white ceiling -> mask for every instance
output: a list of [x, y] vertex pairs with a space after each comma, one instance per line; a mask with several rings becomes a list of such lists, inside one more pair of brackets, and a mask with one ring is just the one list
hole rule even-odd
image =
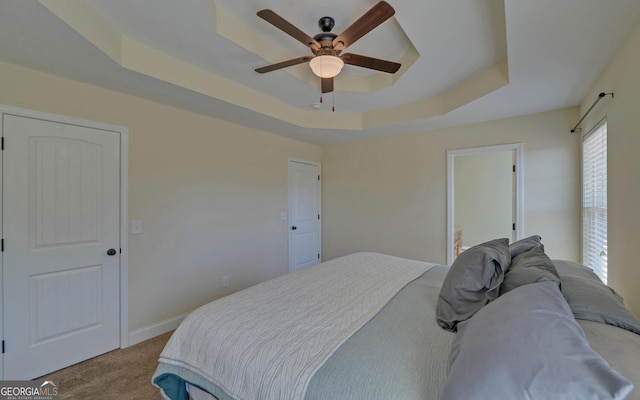
[[[405, 132], [411, 132], [540, 112], [580, 104], [591, 85], [624, 41], [640, 16], [639, 0], [421, 0], [387, 0], [397, 10], [395, 15], [347, 49], [351, 52], [399, 62], [414, 49], [420, 56], [403, 64], [403, 68], [394, 76], [347, 65], [335, 80], [335, 93], [324, 95], [319, 111], [312, 108], [320, 99], [319, 82], [304, 64], [265, 74], [255, 73], [254, 68], [312, 53], [303, 45], [256, 16], [256, 11], [268, 7], [311, 36], [319, 32], [316, 21], [327, 14], [336, 20], [335, 33], [339, 33], [374, 5], [377, 0], [326, 0], [313, 2], [297, 0], [74, 0], [61, 9], [59, 0], [0, 0], [0, 60], [113, 89], [286, 136], [316, 143], [332, 143]], [[149, 68], [151, 61], [141, 59], [152, 53], [140, 52], [137, 67], [109, 52], [109, 45], [90, 34], [96, 28], [82, 22], [105, 21], [105, 31], [178, 60], [219, 84], [193, 86], [187, 77]], [[506, 61], [507, 81], [479, 91], [472, 89], [485, 80], [483, 72]], [[451, 109], [441, 106], [446, 95], [461, 88], [472, 96]], [[249, 45], [234, 38], [249, 37]], [[304, 124], [314, 118], [321, 123]], [[366, 122], [377, 114], [376, 123]], [[475, 86], [464, 86], [475, 78]], [[77, 16], [68, 7], [77, 7]]]

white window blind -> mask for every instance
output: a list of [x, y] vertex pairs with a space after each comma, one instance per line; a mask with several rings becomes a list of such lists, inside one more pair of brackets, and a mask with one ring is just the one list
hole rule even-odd
[[583, 264], [593, 269], [603, 282], [607, 284], [607, 157], [607, 124], [605, 119], [583, 137], [583, 259]]

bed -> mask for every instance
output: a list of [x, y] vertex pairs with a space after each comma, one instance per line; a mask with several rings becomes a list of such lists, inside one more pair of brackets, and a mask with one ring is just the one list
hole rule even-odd
[[[462, 268], [455, 266], [477, 253], [476, 246], [464, 252], [451, 267], [374, 253], [355, 253], [259, 284], [203, 306], [189, 315], [174, 333], [160, 356], [158, 368], [152, 379], [164, 398], [173, 400], [342, 399], [392, 399], [411, 400], [426, 399], [487, 398], [478, 387], [504, 386], [504, 380], [513, 380], [508, 368], [500, 368], [502, 360], [494, 361], [495, 368], [488, 368], [484, 361], [501, 353], [514, 354], [504, 346], [512, 340], [501, 336], [510, 332], [507, 325], [499, 327], [500, 334], [489, 333], [489, 344], [481, 342], [486, 352], [494, 345], [505, 348], [473, 361], [476, 350], [465, 353], [465, 346], [475, 346], [476, 342], [460, 343], [462, 337], [477, 339], [485, 334], [471, 334], [475, 328], [485, 332], [501, 324], [491, 323], [491, 308], [501, 315], [506, 313], [498, 307], [524, 302], [527, 308], [527, 290], [538, 288], [561, 293], [553, 279], [542, 278], [502, 295], [497, 290], [494, 298], [484, 293], [484, 303], [473, 317], [463, 317], [455, 329], [442, 324], [441, 315], [452, 316], [443, 310], [444, 289]], [[562, 351], [551, 351], [560, 361], [557, 368], [575, 370], [580, 389], [570, 389], [579, 399], [586, 390], [594, 398], [624, 398], [640, 400], [640, 395], [634, 384], [640, 384], [640, 334], [607, 322], [580, 320], [554, 315], [555, 319], [568, 326], [571, 335], [532, 335], [535, 340], [519, 337], [532, 345], [539, 339], [543, 341], [526, 356], [504, 362], [532, 363], [555, 364], [556, 360], [536, 360], [537, 354], [545, 354], [546, 340], [553, 342], [550, 348], [571, 349], [570, 356], [562, 358]], [[539, 380], [544, 374], [537, 369], [525, 390], [554, 387]], [[584, 267], [560, 260], [553, 262], [571, 273]], [[537, 316], [551, 313], [532, 310], [534, 317], [520, 318], [530, 325]], [[495, 267], [499, 262], [485, 254], [480, 262]], [[571, 311], [564, 291], [559, 306]], [[579, 363], [579, 368], [566, 367], [563, 360]], [[480, 372], [494, 369], [501, 372], [488, 377]], [[474, 394], [455, 392], [460, 387], [471, 388]], [[637, 321], [629, 312], [623, 325]], [[507, 275], [511, 256], [500, 272]], [[489, 328], [472, 326], [472, 322], [490, 324]], [[565, 336], [571, 339], [570, 348], [563, 341]], [[501, 392], [491, 389], [493, 399]], [[470, 376], [481, 380], [474, 385]], [[495, 276], [488, 279], [495, 286]], [[525, 335], [531, 330], [524, 325]]]

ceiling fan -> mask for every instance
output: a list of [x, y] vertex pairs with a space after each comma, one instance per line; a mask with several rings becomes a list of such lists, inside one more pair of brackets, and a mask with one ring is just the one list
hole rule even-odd
[[321, 78], [321, 87], [322, 93], [332, 92], [334, 88], [334, 77], [338, 75], [345, 64], [391, 73], [396, 73], [402, 64], [394, 62], [351, 53], [342, 53], [343, 50], [385, 21], [395, 14], [394, 8], [385, 1], [380, 1], [339, 35], [330, 32], [336, 23], [332, 17], [321, 17], [318, 24], [322, 32], [313, 37], [309, 36], [270, 9], [258, 10], [257, 15], [310, 48], [314, 56], [304, 56], [265, 66], [254, 70], [259, 73], [264, 73], [299, 64], [309, 62], [313, 72]]

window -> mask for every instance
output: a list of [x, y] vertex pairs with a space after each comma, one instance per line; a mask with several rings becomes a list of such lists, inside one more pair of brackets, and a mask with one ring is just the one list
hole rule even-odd
[[593, 269], [603, 282], [607, 284], [607, 176], [607, 127], [606, 118], [592, 130], [583, 136], [583, 146], [582, 150], [583, 160], [583, 229], [582, 233], [583, 239], [583, 264]]

